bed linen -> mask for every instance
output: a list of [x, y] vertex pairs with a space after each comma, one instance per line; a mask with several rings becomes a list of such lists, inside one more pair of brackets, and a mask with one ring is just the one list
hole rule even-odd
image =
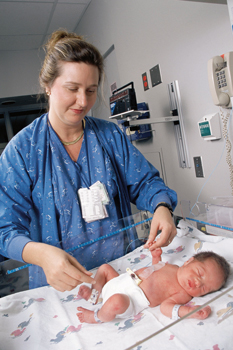
[[[45, 350], [49, 349], [60, 350], [115, 350], [132, 349], [143, 350], [162, 349], [228, 350], [232, 350], [233, 345], [233, 288], [232, 270], [230, 277], [224, 288], [219, 291], [200, 298], [193, 298], [190, 303], [195, 304], [204, 304], [219, 296], [214, 302], [210, 303], [212, 310], [211, 316], [205, 320], [187, 319], [182, 320], [177, 323], [161, 314], [159, 307], [145, 309], [134, 317], [126, 319], [116, 319], [112, 322], [101, 324], [91, 324], [80, 323], [76, 315], [78, 306], [82, 306], [93, 310], [101, 305], [94, 306], [79, 297], [78, 292], [79, 286], [70, 292], [61, 293], [49, 286], [21, 292], [0, 298], [0, 350], [21, 350], [34, 349]], [[178, 234], [170, 245], [163, 249], [162, 260], [180, 266], [194, 254], [200, 251], [211, 250], [225, 257], [233, 268], [233, 238], [206, 235], [188, 223], [183, 220], [179, 222]], [[120, 273], [124, 273], [128, 266], [133, 270], [151, 265], [151, 256], [149, 251], [141, 246], [125, 256], [109, 263]], [[98, 304], [101, 304], [101, 298]]]

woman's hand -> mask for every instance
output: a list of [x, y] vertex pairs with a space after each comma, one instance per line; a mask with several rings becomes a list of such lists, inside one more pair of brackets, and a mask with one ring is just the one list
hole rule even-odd
[[23, 259], [25, 262], [34, 264], [39, 266], [43, 268], [48, 283], [53, 287], [59, 291], [70, 291], [83, 282], [94, 284], [95, 283], [94, 279], [90, 277], [92, 273], [87, 271], [76, 259], [66, 252], [59, 248], [42, 243], [34, 242], [28, 242], [24, 248], [23, 253]]
[[[153, 216], [153, 217], [150, 230], [150, 234], [148, 239], [144, 247], [149, 249], [151, 251], [160, 247], [163, 247], [169, 245], [172, 241], [176, 235], [177, 231], [172, 217], [170, 212], [168, 208], [161, 206], [156, 209], [156, 210]], [[161, 231], [160, 237], [155, 241], [155, 239], [158, 233], [158, 231]]]

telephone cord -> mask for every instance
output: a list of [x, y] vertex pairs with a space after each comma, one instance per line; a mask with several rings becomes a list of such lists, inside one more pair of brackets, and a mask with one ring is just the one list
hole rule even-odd
[[[222, 108], [220, 111], [222, 119], [223, 126], [222, 130], [223, 136], [225, 140], [226, 154], [226, 161], [228, 165], [230, 174], [230, 181], [231, 193], [233, 196], [233, 166], [232, 162], [231, 151], [232, 147], [231, 142], [229, 138], [229, 134], [228, 131], [229, 127], [228, 123], [230, 118], [230, 112], [228, 112], [224, 115]], [[231, 112], [232, 114], [232, 111]]]

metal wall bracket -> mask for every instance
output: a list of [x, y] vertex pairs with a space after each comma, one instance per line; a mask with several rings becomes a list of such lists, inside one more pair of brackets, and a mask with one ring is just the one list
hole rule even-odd
[[181, 106], [181, 100], [179, 88], [178, 81], [174, 81], [168, 85], [168, 89], [170, 100], [170, 109], [172, 113], [172, 116], [160, 117], [161, 118], [138, 119], [138, 117], [149, 111], [137, 111], [133, 110], [124, 112], [120, 114], [111, 116], [108, 118], [113, 119], [117, 119], [121, 120], [123, 119], [129, 122], [131, 126], [135, 125], [152, 124], [171, 122], [175, 123], [174, 124], [174, 129], [177, 147], [180, 168], [191, 168], [189, 157], [187, 143], [185, 133], [182, 111]]
[[168, 89], [170, 100], [170, 109], [172, 113], [172, 116], [151, 119], [136, 120], [130, 117], [130, 115], [127, 116], [130, 123], [130, 125], [154, 124], [159, 123], [174, 122], [174, 129], [177, 147], [180, 168], [191, 168], [189, 157], [186, 138], [185, 133], [182, 111], [181, 106], [181, 100], [179, 88], [178, 81], [174, 81], [168, 85]]
[[180, 167], [183, 168], [189, 168], [191, 167], [189, 157], [187, 144], [185, 132], [182, 112], [181, 105], [181, 100], [179, 87], [178, 82], [177, 80], [169, 84], [168, 83], [168, 88], [170, 100], [170, 108], [172, 112], [172, 114], [177, 116], [178, 120], [174, 122], [174, 126], [176, 141], [179, 160]]

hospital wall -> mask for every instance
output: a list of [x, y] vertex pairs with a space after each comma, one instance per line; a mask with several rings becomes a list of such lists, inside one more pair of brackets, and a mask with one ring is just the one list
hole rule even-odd
[[[202, 117], [208, 114], [218, 112], [219, 108], [213, 104], [209, 89], [207, 77], [207, 62], [211, 57], [233, 50], [233, 37], [231, 31], [227, 5], [210, 4], [191, 1], [169, 0], [93, 0], [89, 6], [75, 32], [83, 35], [100, 49], [103, 54], [114, 44], [115, 50], [106, 58], [106, 65], [105, 104], [98, 103], [93, 112], [94, 116], [108, 119], [110, 112], [108, 102], [110, 84], [116, 82], [118, 87], [134, 80], [135, 88], [138, 102], [144, 102], [148, 103], [151, 119], [159, 118], [170, 115], [169, 100], [167, 90], [167, 84], [178, 79], [182, 102], [182, 108], [191, 167], [183, 169], [179, 167], [177, 151], [172, 123], [152, 124], [153, 136], [150, 140], [134, 143], [138, 148], [158, 169], [162, 163], [163, 176], [168, 186], [177, 191], [179, 200], [189, 200], [194, 204], [201, 189], [203, 188], [199, 200], [208, 202], [211, 196], [231, 196], [229, 170], [225, 160], [224, 140], [209, 142], [202, 140], [199, 134], [197, 123]], [[0, 97], [36, 94], [39, 90], [38, 77], [44, 54], [35, 50], [24, 52], [1, 52], [0, 59]], [[152, 88], [148, 71], [157, 64], [160, 65], [163, 83]], [[193, 160], [194, 156], [202, 156], [205, 178], [196, 178]], [[141, 74], [147, 72], [150, 90], [144, 91]], [[230, 130], [231, 141], [233, 140], [232, 125], [231, 121]], [[179, 205], [175, 213], [181, 214]]]
[[[92, 42], [104, 53], [114, 44], [115, 50], [106, 58], [107, 87], [105, 91], [106, 105], [102, 104], [93, 112], [94, 116], [108, 119], [110, 114], [108, 100], [110, 93], [109, 86], [116, 81], [118, 88], [132, 81], [134, 82], [138, 102], [144, 102], [148, 103], [151, 118], [159, 118], [170, 115], [169, 99], [167, 89], [167, 84], [178, 79], [182, 103], [182, 108], [191, 167], [182, 169], [179, 165], [173, 123], [159, 124], [152, 124], [153, 138], [147, 141], [134, 142], [140, 151], [153, 160], [156, 166], [158, 152], [162, 157], [165, 173], [165, 178], [167, 185], [177, 191], [179, 200], [190, 200], [193, 205], [204, 184], [206, 183], [199, 197], [200, 201], [209, 202], [212, 196], [231, 196], [229, 168], [225, 161], [226, 151], [222, 155], [224, 144], [223, 138], [218, 141], [205, 141], [200, 137], [197, 122], [206, 115], [220, 111], [219, 107], [213, 104], [209, 88], [207, 76], [207, 61], [214, 56], [233, 50], [233, 39], [227, 5], [210, 4], [190, 1], [160, 0], [93, 0], [88, 8], [77, 29], [78, 34], [82, 34]], [[152, 88], [149, 70], [157, 64], [160, 65], [163, 83]], [[193, 159], [196, 156], [202, 156], [205, 178], [196, 178]], [[144, 91], [141, 74], [147, 72], [150, 90]], [[179, 205], [175, 213], [181, 214]], [[232, 121], [230, 131], [232, 141]]]
[[36, 50], [20, 51], [1, 51], [0, 56], [0, 98], [16, 96], [20, 96], [32, 94], [38, 94], [39, 90], [39, 74], [42, 61], [44, 57], [44, 53], [42, 49], [40, 51]]

